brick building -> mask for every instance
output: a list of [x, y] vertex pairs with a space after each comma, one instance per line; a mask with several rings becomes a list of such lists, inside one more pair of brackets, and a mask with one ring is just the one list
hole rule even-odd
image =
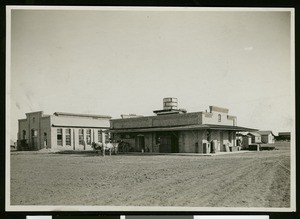
[[151, 116], [129, 116], [110, 120], [110, 131], [115, 140], [121, 140], [128, 143], [131, 147], [132, 151], [146, 151], [160, 153], [212, 153], [223, 151], [237, 150], [236, 137], [236, 132], [245, 131], [257, 131], [253, 129], [237, 126], [237, 117], [228, 114], [229, 109], [213, 106], [209, 106], [209, 112], [195, 112], [187, 113], [185, 110], [177, 108], [177, 98], [164, 98], [163, 103], [163, 110], [152, 111], [157, 115]]

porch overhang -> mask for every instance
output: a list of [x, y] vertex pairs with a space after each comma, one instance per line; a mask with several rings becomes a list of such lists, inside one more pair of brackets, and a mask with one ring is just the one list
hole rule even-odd
[[163, 127], [159, 127], [139, 128], [134, 128], [114, 129], [110, 129], [109, 132], [114, 133], [124, 133], [143, 132], [154, 132], [173, 131], [178, 131], [197, 130], [216, 130], [231, 131], [244, 132], [249, 131], [247, 132], [254, 131], [259, 131], [256, 129], [243, 127], [237, 126], [220, 125], [208, 124], [204, 124], [202, 125], [191, 125], [183, 126]]

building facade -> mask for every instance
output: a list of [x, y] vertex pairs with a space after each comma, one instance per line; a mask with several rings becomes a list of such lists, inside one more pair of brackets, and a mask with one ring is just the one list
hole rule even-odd
[[277, 138], [277, 140], [283, 140], [290, 141], [291, 135], [291, 133], [289, 132], [279, 132]]
[[101, 142], [109, 137], [106, 133], [107, 129], [109, 129], [109, 124], [110, 116], [68, 113], [56, 112], [52, 115], [44, 115], [42, 111], [34, 112], [26, 113], [26, 118], [18, 120], [18, 150], [38, 150], [42, 149], [65, 150], [92, 150], [91, 146], [92, 142]]
[[262, 143], [261, 139], [261, 135], [259, 133], [255, 132], [251, 132], [247, 134], [249, 135], [248, 136], [252, 137], [251, 138], [251, 143]]
[[257, 133], [261, 135], [261, 142], [267, 144], [274, 144], [275, 142], [275, 135], [271, 132], [273, 131], [258, 131]]
[[123, 117], [120, 119], [114, 119], [110, 120], [110, 131], [114, 139], [129, 143], [132, 151], [142, 152], [140, 151], [159, 153], [212, 153], [235, 150], [237, 149], [236, 138], [236, 132], [243, 131], [255, 131], [251, 129], [237, 126], [237, 117], [228, 114], [229, 109], [213, 106], [209, 106], [209, 112], [197, 112], [187, 113], [186, 110], [177, 108], [177, 98], [164, 98], [163, 105], [163, 110], [152, 111], [156, 114], [155, 116], [135, 117]]

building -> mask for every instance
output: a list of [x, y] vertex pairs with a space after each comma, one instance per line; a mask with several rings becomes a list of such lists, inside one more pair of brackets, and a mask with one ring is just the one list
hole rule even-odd
[[249, 147], [250, 144], [251, 146], [252, 142], [252, 136], [247, 133], [245, 134], [246, 133], [242, 134], [241, 133], [242, 143], [242, 147], [246, 149], [250, 148]]
[[275, 142], [275, 135], [271, 132], [273, 131], [257, 131], [257, 132], [261, 137], [261, 142], [267, 144], [274, 144]]
[[247, 131], [257, 131], [254, 129], [246, 128], [237, 126], [237, 117], [228, 114], [229, 109], [213, 106], [209, 106], [209, 112], [194, 112], [188, 113], [183, 109], [178, 109], [177, 98], [164, 98], [163, 103], [163, 110], [152, 111], [157, 115], [152, 116], [136, 117], [124, 116], [120, 119], [110, 119], [110, 131], [114, 139], [123, 141], [129, 143], [131, 150], [139, 152], [144, 151], [159, 153], [213, 153], [221, 151], [225, 151], [236, 150], [236, 132]]
[[11, 138], [10, 140], [10, 150], [16, 150], [16, 142], [14, 142]]
[[251, 143], [262, 143], [261, 139], [261, 135], [259, 133], [255, 132], [249, 132], [248, 135], [249, 136], [251, 137]]
[[91, 142], [102, 142], [102, 138], [109, 137], [104, 133], [109, 127], [109, 122], [110, 116], [68, 113], [56, 112], [52, 115], [44, 115], [42, 111], [34, 112], [26, 113], [26, 119], [19, 119], [18, 123], [18, 150], [38, 150], [42, 149], [65, 150], [91, 150]]
[[289, 132], [280, 132], [279, 131], [278, 136], [275, 137], [276, 140], [281, 141], [290, 141], [291, 135], [291, 133]]

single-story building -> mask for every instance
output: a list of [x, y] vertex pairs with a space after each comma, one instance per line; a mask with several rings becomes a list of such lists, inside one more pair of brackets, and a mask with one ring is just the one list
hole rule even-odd
[[102, 142], [102, 139], [109, 138], [108, 134], [105, 134], [106, 130], [109, 129], [109, 121], [112, 117], [101, 115], [81, 114], [56, 112], [52, 115], [44, 115], [42, 111], [26, 113], [26, 119], [19, 119], [18, 124], [18, 133], [17, 150], [38, 150], [42, 149], [65, 150], [91, 150], [91, 142]]
[[273, 131], [257, 131], [257, 132], [261, 137], [261, 142], [267, 144], [274, 144], [275, 142], [275, 135], [271, 132]]
[[277, 140], [285, 140], [290, 141], [291, 133], [289, 132], [279, 132], [277, 138], [276, 136]]
[[261, 139], [261, 135], [259, 133], [255, 132], [249, 132], [248, 135], [249, 136], [251, 137], [251, 143], [262, 143]]
[[237, 126], [237, 120], [236, 116], [228, 115], [228, 109], [214, 106], [209, 106], [209, 112], [205, 111], [187, 113], [186, 110], [178, 109], [177, 98], [164, 98], [163, 103], [163, 110], [152, 111], [157, 115], [151, 116], [135, 116], [131, 117], [129, 116], [110, 120], [110, 131], [114, 140], [121, 140], [128, 143], [133, 151], [139, 152], [144, 151], [159, 153], [213, 153], [223, 151], [237, 150], [236, 137], [236, 132], [249, 131], [257, 131], [254, 129]]
[[14, 142], [11, 138], [10, 140], [10, 150], [16, 150], [16, 142]]
[[242, 134], [242, 147], [246, 149], [249, 148], [249, 145], [253, 144], [252, 143], [252, 136], [247, 134]]

